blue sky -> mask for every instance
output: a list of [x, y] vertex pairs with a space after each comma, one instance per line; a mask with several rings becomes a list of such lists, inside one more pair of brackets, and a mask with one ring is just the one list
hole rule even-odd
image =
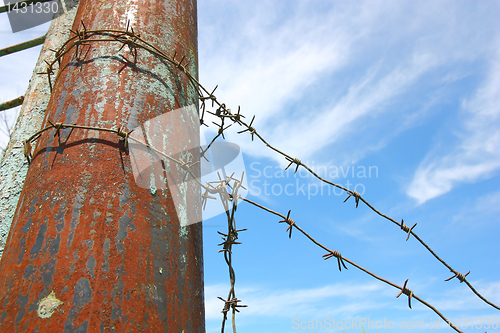
[[[331, 181], [361, 192], [364, 198], [382, 212], [409, 225], [418, 224], [413, 230], [440, 256], [462, 274], [471, 271], [468, 280], [487, 300], [500, 304], [499, 251], [500, 164], [500, 3], [496, 1], [368, 1], [198, 1], [200, 82], [208, 88], [219, 86], [215, 95], [234, 111], [239, 106], [248, 121], [255, 114], [254, 127], [270, 144], [322, 172]], [[302, 322], [360, 321], [425, 322], [428, 331], [438, 315], [414, 300], [409, 310], [406, 297], [395, 298], [399, 291], [348, 265], [349, 270], [338, 271], [336, 260], [323, 261], [324, 252], [295, 230], [290, 240], [279, 218], [242, 202], [236, 214], [237, 228], [246, 228], [233, 251], [237, 297], [249, 306], [236, 315], [238, 332], [331, 332], [328, 328], [298, 329]], [[453, 275], [413, 238], [405, 242], [406, 236], [397, 226], [373, 213], [362, 202], [356, 210], [352, 199], [342, 204], [347, 195], [324, 186], [304, 172], [281, 172], [288, 162], [247, 133], [237, 134], [237, 125], [225, 132], [227, 141], [239, 144], [243, 153], [250, 199], [285, 215], [291, 209], [291, 218], [317, 240], [378, 275], [400, 285], [408, 278], [408, 287], [451, 319], [465, 320], [469, 325], [465, 331], [491, 332], [484, 328], [485, 320], [500, 322], [499, 312], [483, 302], [457, 280], [443, 281]], [[222, 302], [216, 296], [226, 297], [230, 286], [227, 268], [217, 245], [221, 240], [216, 230], [224, 232], [225, 220], [220, 216], [204, 221], [205, 279], [207, 333], [220, 331]], [[0, 82], [0, 101], [10, 100], [24, 93], [40, 47], [0, 58], [0, 71], [5, 79]], [[43, 35], [48, 24], [12, 35], [5, 17], [0, 22], [0, 48]], [[470, 329], [471, 319], [476, 326], [482, 319], [483, 328]]]

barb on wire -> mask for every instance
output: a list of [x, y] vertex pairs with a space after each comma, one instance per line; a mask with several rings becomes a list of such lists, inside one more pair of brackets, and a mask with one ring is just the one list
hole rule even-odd
[[24, 150], [23, 150], [25, 158], [27, 159], [28, 164], [30, 164], [32, 159], [32, 147], [29, 141], [28, 140], [24, 140], [26, 141], [23, 141], [23, 146]]
[[180, 161], [179, 159], [181, 168], [185, 173], [183, 177], [183, 182], [185, 182], [187, 178], [188, 175], [193, 174], [190, 172], [190, 168], [199, 163], [200, 163], [199, 161], [193, 162], [186, 161], [185, 163], [181, 158]]
[[417, 224], [416, 222], [411, 228], [407, 226], [404, 222], [404, 220], [402, 220], [401, 223], [401, 229], [406, 232], [407, 232], [407, 236], [406, 240], [407, 242], [411, 234], [413, 229], [414, 229]]
[[212, 144], [216, 137], [217, 138], [219, 135], [222, 136], [224, 140], [225, 139], [224, 135], [224, 131], [229, 128], [232, 124], [227, 125], [229, 126], [224, 127], [224, 123], [222, 120], [222, 123], [220, 125], [214, 122], [213, 121], [214, 125], [218, 126], [218, 134], [211, 143]]
[[405, 282], [403, 287], [401, 291], [396, 297], [397, 299], [402, 294], [404, 294], [408, 296], [408, 303], [410, 310], [411, 308], [411, 299], [413, 296], [413, 291], [412, 291], [407, 288], [406, 287], [408, 280], [408, 278]]
[[205, 191], [202, 196], [202, 206], [204, 210], [206, 208], [206, 204], [208, 200], [208, 199], [212, 199], [216, 200], [216, 197], [211, 196], [208, 194], [209, 192], [208, 188], [206, 188]]
[[117, 132], [117, 135], [120, 136], [124, 143], [124, 148], [127, 153], [128, 151], [128, 140], [129, 134], [133, 131], [128, 131], [127, 133], [124, 129], [124, 126], [120, 126], [120, 127]]
[[241, 120], [241, 118], [245, 118], [246, 117], [241, 114], [240, 113], [240, 106], [238, 106], [238, 110], [236, 114], [232, 114], [231, 111], [231, 109], [227, 109], [227, 114], [220, 116], [223, 117], [227, 117], [231, 119], [234, 122], [240, 125], [242, 125]]
[[453, 276], [445, 280], [445, 281], [449, 281], [454, 278], [457, 277], [459, 279], [460, 283], [464, 282], [465, 280], [465, 278], [468, 274], [469, 276], [470, 271], [470, 270], [464, 275], [459, 272], [453, 272], [454, 274]]
[[294, 175], [298, 170], [299, 166], [302, 164], [300, 160], [296, 158], [293, 158], [293, 159], [287, 156], [286, 159], [291, 162], [289, 164], [285, 169], [286, 171], [292, 164], [296, 164], [296, 169], [295, 167]]
[[337, 258], [338, 263], [339, 271], [341, 271], [341, 263], [346, 270], [348, 269], [345, 264], [341, 255], [340, 252], [336, 251], [334, 251], [323, 255], [324, 261], [333, 257]]
[[356, 208], [358, 208], [359, 201], [361, 196], [360, 195], [358, 192], [354, 191], [348, 191], [348, 197], [344, 200], [344, 204], [351, 196], [355, 198]]
[[[248, 125], [246, 129], [238, 132], [239, 134], [242, 133], [247, 132], [247, 131], [251, 134], [252, 140], [252, 142], [254, 138], [254, 134], [256, 134], [256, 131], [254, 127], [252, 127], [253, 122], [255, 118], [255, 115], [254, 115], [250, 123], [250, 125]], [[240, 119], [240, 123], [244, 123], [241, 121]]]
[[288, 233], [289, 231], [289, 238], [291, 238], [293, 226], [295, 225], [295, 221], [289, 218], [291, 211], [290, 209], [289, 211], [285, 219], [286, 220], [279, 221], [279, 223], [281, 223], [285, 222], [289, 225], [286, 230]]
[[200, 109], [201, 109], [200, 122], [200, 126], [203, 125], [207, 126], [205, 127], [210, 127], [204, 122], [205, 108], [206, 110], [205, 100], [201, 100], [201, 104]]
[[223, 117], [225, 117], [228, 112], [224, 103], [222, 103], [216, 110], [215, 112], [207, 111], [209, 113], [216, 116], [216, 117], [223, 118], [221, 119], [222, 121], [224, 120]]
[[52, 68], [53, 64], [54, 63], [50, 63], [45, 60], [46, 65], [47, 63], [46, 71], [44, 72], [39, 72], [36, 74], [43, 75], [47, 75], [48, 79], [49, 86], [50, 92], [52, 92], [52, 88], [51, 75], [55, 74], [54, 73], [53, 66]]
[[213, 108], [214, 104], [217, 100], [214, 94], [215, 90], [219, 87], [218, 86], [217, 84], [216, 86], [212, 91], [207, 97], [200, 96], [200, 99], [204, 101], [206, 99], [210, 99], [212, 102], [212, 106]]
[[230, 308], [234, 308], [235, 310], [235, 311], [239, 312], [239, 310], [235, 308], [240, 307], [247, 307], [247, 305], [238, 305], [237, 303], [242, 301], [235, 298], [234, 298], [230, 300], [226, 300], [221, 297], [219, 297], [217, 298], [221, 300], [225, 303], [224, 306], [223, 310], [220, 312], [224, 313], [228, 312]]
[[47, 120], [50, 125], [56, 130], [53, 136], [54, 137], [60, 137], [60, 130], [66, 128], [63, 123], [53, 123], [49, 120]]

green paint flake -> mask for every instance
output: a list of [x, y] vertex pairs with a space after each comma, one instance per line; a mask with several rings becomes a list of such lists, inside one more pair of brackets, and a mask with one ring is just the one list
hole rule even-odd
[[63, 302], [57, 299], [53, 290], [48, 296], [44, 298], [38, 303], [38, 307], [37, 314], [42, 318], [47, 318], [51, 317], [54, 312], [57, 308], [58, 307], [63, 304]]
[[150, 191], [152, 195], [155, 195], [157, 191], [157, 189], [155, 183], [155, 176], [153, 172], [151, 172], [150, 175]]

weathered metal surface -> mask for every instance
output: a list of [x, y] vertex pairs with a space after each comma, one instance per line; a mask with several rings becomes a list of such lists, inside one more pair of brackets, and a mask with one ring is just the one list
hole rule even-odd
[[26, 139], [41, 128], [50, 96], [49, 86], [46, 77], [36, 74], [44, 71], [46, 67], [45, 60], [53, 57], [53, 52], [49, 49], [58, 49], [69, 36], [69, 30], [72, 26], [77, 9], [74, 5], [77, 0], [72, 0], [73, 7], [65, 14], [53, 20], [46, 35], [46, 39], [43, 46], [36, 64], [28, 87], [10, 140], [0, 164], [0, 258], [1, 258], [15, 211], [28, 169], [27, 161], [23, 154], [22, 141]]
[[[61, 131], [60, 143], [53, 131], [45, 132], [38, 141], [19, 202], [0, 267], [0, 327], [5, 331], [28, 332], [204, 332], [202, 233], [201, 223], [181, 226], [168, 188], [155, 191], [142, 188], [135, 184], [130, 161], [116, 135], [105, 132], [66, 129]], [[68, 53], [63, 59], [47, 111], [45, 122], [75, 123], [88, 126], [136, 128], [149, 119], [179, 108], [197, 103], [196, 93], [182, 73], [145, 52], [140, 52], [136, 66], [129, 64], [119, 73], [124, 64], [121, 54], [130, 59], [134, 58], [126, 48], [118, 52], [120, 44], [103, 42], [80, 49], [87, 53], [84, 62], [75, 62], [74, 52]], [[73, 29], [81, 29], [80, 19], [88, 29], [125, 29], [128, 21], [141, 36], [168, 53], [185, 55], [192, 73], [197, 73], [196, 1], [130, 0], [97, 1], [81, 0]], [[186, 187], [187, 210], [201, 212], [199, 186]], [[199, 140], [197, 129], [186, 135], [178, 135], [176, 142], [167, 142], [182, 147], [192, 140]], [[178, 133], [181, 129], [168, 125], [164, 133]]]

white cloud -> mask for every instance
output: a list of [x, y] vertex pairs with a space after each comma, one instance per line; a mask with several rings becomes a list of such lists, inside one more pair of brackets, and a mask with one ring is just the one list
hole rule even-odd
[[[224, 43], [224, 52], [214, 54], [201, 71], [201, 79], [203, 84], [208, 81], [209, 86], [215, 86], [215, 82], [219, 83], [218, 96], [234, 110], [238, 105], [242, 105], [242, 113], [247, 116], [246, 121], [250, 122], [252, 114], [257, 115], [254, 125], [260, 133], [267, 135], [271, 134], [271, 140], [278, 144], [284, 143], [285, 139], [275, 140], [279, 136], [287, 135], [285, 133], [272, 133], [276, 123], [281, 121], [285, 124], [292, 123], [291, 111], [294, 102], [303, 99], [308, 87], [314, 84], [346, 63], [350, 54], [350, 48], [357, 38], [356, 33], [350, 32], [337, 20], [338, 16], [331, 9], [329, 12], [306, 15], [300, 11], [289, 17], [276, 17], [275, 29], [269, 30], [269, 16], [258, 13], [245, 24], [240, 24], [245, 28], [234, 27], [242, 34], [228, 43]], [[243, 146], [245, 152], [254, 155], [267, 154], [261, 150], [261, 144], [249, 144], [247, 137], [242, 138], [229, 135], [229, 139]], [[273, 8], [267, 8], [271, 13], [275, 12]], [[204, 45], [210, 50], [212, 45]], [[344, 23], [346, 18], [340, 18]]]
[[[395, 300], [396, 290], [377, 281], [363, 284], [347, 282], [336, 283], [320, 287], [289, 290], [283, 289], [279, 290], [262, 287], [237, 287], [237, 297], [248, 307], [243, 309], [242, 315], [248, 320], [253, 321], [252, 317], [259, 318], [260, 322], [265, 322], [267, 318], [292, 318], [296, 316], [310, 320], [314, 320], [318, 318], [364, 318], [368, 312], [371, 320], [380, 320], [375, 313], [379, 310], [389, 313], [383, 318], [397, 323], [401, 320], [421, 322], [430, 318], [435, 318], [435, 314], [428, 308], [414, 299], [412, 303], [413, 309], [410, 313], [405, 300]], [[425, 279], [421, 281], [412, 280], [411, 287], [417, 294], [441, 312], [446, 311], [448, 318], [454, 318], [462, 316], [470, 316], [470, 311], [481, 311], [483, 315], [474, 315], [475, 318], [491, 318], [487, 310], [495, 311], [492, 307], [481, 300], [475, 295], [462, 283], [451, 288], [441, 288], [444, 282], [440, 279]], [[227, 297], [228, 286], [220, 284], [205, 287], [206, 320], [221, 320], [223, 303], [216, 296]], [[498, 281], [471, 281], [477, 290], [490, 301], [497, 305], [500, 301], [500, 285]]]
[[486, 193], [475, 198], [464, 205], [453, 214], [452, 223], [454, 224], [458, 224], [460, 229], [471, 231], [472, 228], [480, 232], [486, 228], [490, 228], [497, 224], [496, 217], [500, 211], [500, 191], [495, 192]]
[[[412, 94], [412, 88], [419, 87], [432, 91], [435, 85], [449, 83], [450, 78], [460, 78], [464, 74], [452, 64], [472, 61], [484, 52], [484, 43], [490, 38], [480, 24], [492, 24], [486, 8], [470, 8], [447, 2], [438, 2], [422, 6], [410, 2], [390, 3], [369, 1], [344, 4], [330, 3], [315, 11], [315, 7], [293, 2], [287, 4], [287, 15], [277, 15], [283, 5], [274, 2], [248, 7], [228, 16], [232, 31], [226, 31], [229, 25], [207, 26], [207, 35], [203, 33], [204, 25], [200, 30], [200, 52], [201, 82], [211, 88], [218, 82], [217, 96], [234, 110], [240, 104], [247, 121], [255, 114], [254, 128], [273, 146], [301, 159], [317, 156], [344, 137], [358, 136], [369, 144], [345, 149], [353, 160], [381, 149], [401, 132], [423, 118], [418, 113], [429, 114], [428, 106], [440, 103], [436, 96], [411, 97], [423, 105], [408, 106], [404, 97]], [[226, 136], [229, 140], [240, 145], [246, 154], [273, 158], [284, 164], [284, 159], [259, 143], [251, 142], [248, 133], [238, 136], [234, 125]], [[406, 122], [392, 131], [378, 131], [375, 138], [360, 129], [372, 126], [382, 114], [389, 118], [402, 117]], [[426, 80], [429, 73], [439, 73], [430, 80]], [[477, 17], [485, 17], [481, 23]]]
[[[429, 297], [427, 301], [431, 303], [435, 307], [441, 311], [450, 311], [454, 310], [461, 311], [484, 310], [490, 310], [497, 311], [478, 297], [464, 284], [460, 284], [453, 288], [435, 292], [432, 297]], [[469, 281], [481, 295], [494, 304], [500, 304], [500, 281], [494, 281], [489, 282], [479, 281], [470, 281]]]
[[[377, 282], [364, 284], [342, 283], [315, 288], [290, 290], [268, 290], [264, 288], [242, 287], [237, 288], [237, 297], [242, 300], [241, 304], [249, 305], [244, 310], [245, 316], [272, 317], [289, 317], [291, 313], [299, 313], [305, 316], [328, 316], [341, 314], [347, 316], [357, 314], [364, 310], [380, 308], [380, 304], [370, 301], [372, 295], [383, 293], [386, 288]], [[223, 302], [216, 296], [226, 297], [229, 288], [222, 285], [205, 286], [206, 319], [220, 319]]]
[[[415, 55], [410, 63], [401, 65], [379, 78], [375, 78], [380, 71], [375, 67], [359, 82], [350, 87], [348, 93], [344, 96], [331, 108], [316, 112], [316, 116], [301, 121], [297, 123], [289, 123], [281, 124], [278, 128], [284, 131], [284, 127], [288, 127], [291, 133], [300, 131], [302, 135], [292, 136], [282, 143], [285, 151], [296, 151], [305, 157], [309, 157], [335, 141], [341, 136], [348, 135], [362, 135], [354, 125], [360, 120], [365, 122], [374, 117], [380, 112], [385, 112], [382, 108], [385, 103], [389, 103], [392, 98], [405, 91], [424, 73], [434, 65], [432, 57], [425, 55]], [[312, 146], [310, 141], [303, 138], [314, 138], [316, 144]], [[428, 61], [422, 61], [425, 57]]]
[[500, 211], [500, 191], [495, 191], [497, 192], [490, 193], [481, 197], [477, 199], [475, 206], [475, 210], [477, 211], [484, 212], [496, 212]]
[[440, 156], [435, 152], [429, 153], [419, 166], [407, 190], [407, 194], [417, 200], [419, 204], [448, 192], [457, 185], [464, 182], [473, 182], [491, 177], [497, 172], [500, 166], [500, 115], [500, 48], [494, 55], [486, 78], [473, 97], [469, 100], [464, 101], [462, 106], [464, 114], [463, 121], [463, 131], [457, 136], [461, 142], [448, 153]]

